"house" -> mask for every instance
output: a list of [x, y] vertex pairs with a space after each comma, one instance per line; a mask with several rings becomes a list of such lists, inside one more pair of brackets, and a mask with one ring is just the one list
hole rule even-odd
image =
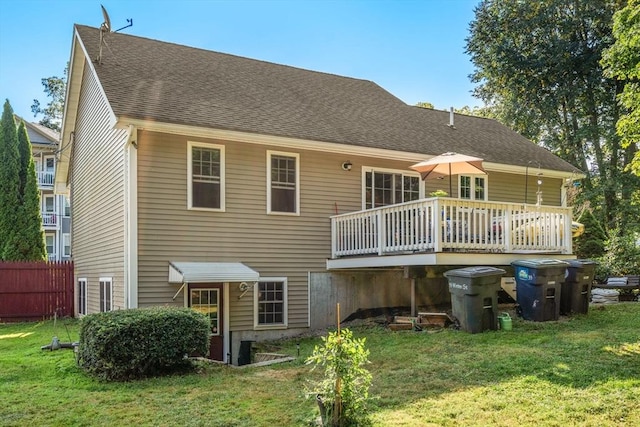
[[71, 259], [71, 216], [69, 199], [63, 195], [54, 194], [54, 182], [59, 134], [53, 130], [36, 123], [29, 122], [16, 116], [16, 122], [24, 122], [32, 148], [41, 203], [41, 212], [46, 249], [49, 261], [67, 261]]
[[[336, 302], [341, 303], [342, 320], [359, 309], [439, 303], [450, 297], [442, 287], [442, 272], [454, 265], [508, 265], [511, 260], [535, 256], [573, 257], [570, 235], [571, 208], [566, 207], [566, 184], [580, 175], [575, 168], [493, 120], [409, 106], [373, 82], [312, 71], [77, 25], [74, 29], [60, 153], [56, 175], [57, 192], [70, 191], [74, 214], [72, 231], [79, 314], [154, 305], [190, 306], [208, 313], [213, 321], [211, 358], [236, 363], [241, 342], [285, 337], [335, 322]], [[410, 165], [448, 150], [483, 157], [488, 175], [452, 177], [453, 198], [430, 198], [430, 191], [448, 188], [448, 180], [423, 182]], [[518, 229], [535, 220], [540, 231], [534, 237]]]

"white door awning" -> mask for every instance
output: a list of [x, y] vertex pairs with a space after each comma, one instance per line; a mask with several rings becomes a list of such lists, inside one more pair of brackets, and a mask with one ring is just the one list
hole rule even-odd
[[169, 283], [198, 283], [221, 282], [255, 282], [259, 280], [259, 273], [239, 262], [230, 263], [214, 262], [169, 262]]

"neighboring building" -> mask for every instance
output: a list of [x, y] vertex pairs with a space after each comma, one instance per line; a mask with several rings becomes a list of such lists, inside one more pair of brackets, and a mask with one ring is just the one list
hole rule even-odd
[[[375, 83], [280, 65], [117, 33], [103, 34], [109, 49], [101, 49], [100, 29], [76, 25], [72, 47], [62, 137], [65, 152], [59, 159], [56, 181], [57, 191], [70, 191], [74, 211], [73, 238], [79, 314], [117, 309], [162, 305], [189, 306], [208, 312], [213, 321], [212, 358], [236, 362], [241, 341], [280, 338], [335, 322], [335, 302], [341, 303], [342, 319], [359, 309], [436, 304], [450, 298], [441, 272], [458, 265], [507, 265], [515, 259], [545, 256], [574, 259], [571, 243], [571, 209], [566, 206], [566, 185], [581, 175], [575, 168], [493, 120], [408, 106]], [[410, 165], [449, 150], [481, 157], [488, 175], [452, 176], [453, 198], [428, 198], [431, 191], [449, 188], [448, 179], [423, 182]]]
[[59, 134], [53, 130], [36, 123], [29, 122], [16, 116], [16, 121], [24, 121], [31, 144], [40, 195], [41, 210], [47, 255], [50, 261], [71, 260], [71, 217], [69, 200], [66, 196], [54, 194], [54, 183], [56, 164], [56, 154], [58, 147]]

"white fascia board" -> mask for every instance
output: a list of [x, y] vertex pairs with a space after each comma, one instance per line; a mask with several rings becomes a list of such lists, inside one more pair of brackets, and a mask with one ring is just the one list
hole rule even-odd
[[[345, 144], [276, 136], [237, 131], [207, 128], [195, 126], [175, 124], [120, 117], [115, 127], [125, 129], [131, 124], [141, 130], [195, 137], [218, 139], [229, 141], [282, 147], [299, 150], [301, 149], [313, 151], [328, 152], [356, 156], [370, 157], [411, 162], [418, 162], [434, 156], [421, 153], [409, 152], [376, 148]], [[525, 175], [527, 167], [487, 162], [483, 162], [483, 166], [487, 171], [511, 173]], [[544, 169], [540, 170], [545, 176], [553, 178], [583, 178], [584, 174]]]

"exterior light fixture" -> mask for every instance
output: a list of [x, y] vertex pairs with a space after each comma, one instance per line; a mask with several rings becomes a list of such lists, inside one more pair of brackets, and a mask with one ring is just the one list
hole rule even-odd
[[342, 163], [342, 169], [345, 171], [351, 171], [352, 167], [352, 163], [350, 161], [346, 161]]

